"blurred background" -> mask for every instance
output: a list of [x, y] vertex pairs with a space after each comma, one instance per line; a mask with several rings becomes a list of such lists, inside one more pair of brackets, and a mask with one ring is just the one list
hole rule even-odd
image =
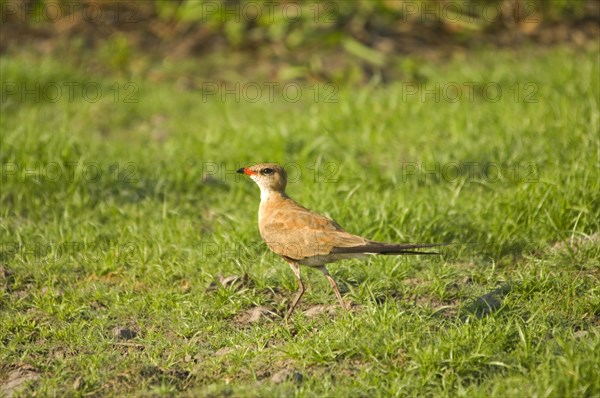
[[181, 1], [110, 1], [29, 0], [25, 1], [2, 1], [1, 53], [29, 51], [36, 54], [61, 56], [64, 61], [100, 72], [118, 73], [154, 81], [172, 81], [180, 89], [196, 88], [204, 81], [274, 80], [279, 81], [309, 81], [363, 84], [375, 76], [385, 82], [397, 79], [420, 81], [419, 65], [407, 58], [406, 54], [415, 54], [425, 60], [442, 59], [482, 47], [512, 47], [530, 43], [541, 46], [563, 43], [578, 47], [599, 39], [600, 2], [593, 0], [460, 0], [286, 1], [185, 0]]

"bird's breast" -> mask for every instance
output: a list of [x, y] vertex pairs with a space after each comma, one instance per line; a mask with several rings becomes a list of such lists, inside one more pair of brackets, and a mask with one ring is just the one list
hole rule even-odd
[[266, 230], [270, 224], [275, 223], [273, 222], [281, 223], [285, 218], [287, 202], [285, 197], [278, 194], [272, 194], [260, 202], [258, 214], [258, 219], [259, 229], [262, 237], [265, 238]]

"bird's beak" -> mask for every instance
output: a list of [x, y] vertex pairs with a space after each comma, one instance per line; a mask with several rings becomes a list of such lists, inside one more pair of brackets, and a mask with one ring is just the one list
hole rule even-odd
[[241, 168], [237, 170], [236, 173], [244, 174], [249, 176], [258, 174], [249, 168]]

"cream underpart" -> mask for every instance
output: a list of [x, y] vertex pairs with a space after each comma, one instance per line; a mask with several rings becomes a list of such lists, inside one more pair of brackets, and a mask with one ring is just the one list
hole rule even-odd
[[269, 198], [271, 194], [271, 190], [266, 187], [262, 186], [260, 182], [260, 177], [255, 175], [251, 175], [250, 178], [255, 182], [256, 182], [260, 189], [261, 194], [260, 198], [261, 198], [258, 215], [259, 222], [259, 224], [261, 219], [262, 213], [263, 205], [265, 205]]

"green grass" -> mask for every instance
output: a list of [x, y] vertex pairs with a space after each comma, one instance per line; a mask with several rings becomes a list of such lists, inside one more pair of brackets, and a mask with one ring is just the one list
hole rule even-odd
[[[402, 83], [339, 88], [335, 103], [316, 101], [306, 86], [300, 102], [285, 102], [280, 95], [254, 103], [213, 96], [203, 103], [201, 92], [148, 76], [100, 75], [53, 58], [40, 59], [25, 53], [3, 56], [2, 147], [0, 295], [0, 382], [4, 391], [20, 371], [31, 376], [13, 392], [26, 396], [98, 395], [269, 396], [476, 396], [600, 397], [600, 244], [599, 56], [594, 50], [577, 52], [559, 48], [526, 52], [477, 53], [443, 64], [421, 64], [419, 74], [427, 85], [478, 82], [473, 98], [454, 102], [408, 95]], [[257, 227], [258, 188], [232, 172], [243, 164], [265, 161], [285, 163], [298, 174], [287, 193], [308, 207], [330, 215], [349, 231], [387, 242], [455, 242], [441, 257], [378, 257], [368, 261], [346, 261], [328, 267], [355, 308], [350, 312], [307, 316], [302, 312], [320, 304], [336, 305], [335, 297], [320, 272], [302, 269], [309, 289], [289, 324], [280, 319], [245, 322], [245, 313], [260, 305], [282, 315], [296, 287], [291, 270], [262, 244]], [[64, 82], [99, 83], [104, 93], [96, 103], [79, 95], [54, 102], [8, 95], [6, 83], [47, 85]], [[114, 83], [121, 88], [129, 81], [136, 83], [138, 103], [114, 102]], [[504, 95], [496, 103], [483, 97], [480, 88], [488, 83], [499, 84]], [[246, 275], [236, 283], [221, 287], [219, 276]], [[137, 334], [129, 339], [114, 337], [114, 328], [126, 328]], [[292, 376], [277, 384], [271, 377], [286, 368]], [[533, 86], [535, 102], [524, 102]], [[521, 90], [515, 101], [515, 83]]]

